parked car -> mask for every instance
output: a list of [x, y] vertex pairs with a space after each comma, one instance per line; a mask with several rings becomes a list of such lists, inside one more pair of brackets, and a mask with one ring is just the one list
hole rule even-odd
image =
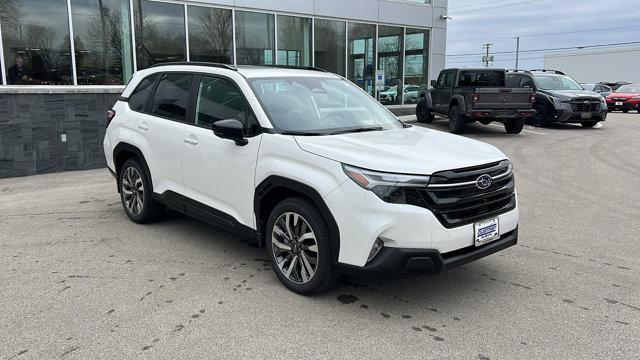
[[600, 84], [582, 83], [579, 84], [586, 90], [595, 92], [606, 98], [613, 90], [609, 86]]
[[619, 81], [617, 82], [601, 82], [598, 84], [605, 85], [611, 87], [612, 91], [615, 91], [622, 86], [631, 84], [631, 83], [623, 81]]
[[312, 68], [306, 70], [202, 63], [180, 63], [157, 66], [137, 72], [109, 113], [104, 146], [107, 166], [115, 178], [125, 213], [136, 224], [156, 221], [165, 207], [247, 236], [250, 240], [266, 248], [271, 266], [279, 280], [294, 292], [310, 295], [333, 287], [341, 273], [394, 276], [436, 274], [502, 250], [517, 243], [519, 218], [512, 164], [501, 151], [488, 144], [403, 123], [360, 88], [340, 76]]
[[[397, 96], [397, 85], [392, 87], [387, 87], [382, 91], [380, 93], [380, 102], [386, 105], [389, 104], [399, 104]], [[404, 103], [416, 103], [420, 92], [420, 86], [416, 85], [404, 85]]]
[[640, 114], [640, 84], [631, 84], [629, 85], [624, 85], [614, 92], [607, 96], [606, 101], [609, 112], [619, 110], [627, 114], [631, 110], [635, 110]]
[[450, 132], [457, 134], [464, 133], [468, 123], [479, 121], [481, 123], [487, 125], [495, 121], [503, 123], [507, 133], [516, 134], [521, 132], [526, 118], [532, 117], [534, 113], [532, 109], [533, 93], [531, 89], [521, 88], [507, 88], [505, 82], [506, 74], [504, 69], [488, 69], [446, 69], [441, 72], [437, 81], [432, 81], [432, 86], [422, 95], [423, 99], [419, 102], [416, 108], [417, 121], [429, 123], [435, 119], [435, 114], [448, 116]]
[[553, 122], [572, 123], [579, 123], [584, 127], [594, 127], [598, 122], [605, 121], [607, 117], [607, 108], [604, 98], [598, 93], [586, 90], [573, 79], [560, 71], [554, 70], [533, 70], [529, 71], [519, 70], [513, 70], [508, 73], [507, 84], [512, 87], [524, 87], [533, 89], [535, 93], [534, 109], [537, 111], [531, 121], [534, 126], [541, 127]]

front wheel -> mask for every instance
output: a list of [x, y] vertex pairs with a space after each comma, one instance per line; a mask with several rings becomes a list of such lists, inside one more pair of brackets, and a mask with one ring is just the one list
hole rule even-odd
[[591, 128], [597, 125], [599, 123], [596, 121], [590, 121], [586, 122], [582, 122], [581, 125], [586, 128]]
[[315, 205], [309, 200], [302, 198], [290, 198], [283, 201], [274, 208], [269, 218], [266, 231], [266, 243], [272, 268], [279, 280], [288, 288], [294, 292], [305, 295], [310, 295], [323, 292], [334, 286], [337, 282], [339, 275], [333, 267], [333, 260], [331, 256], [331, 245], [329, 228], [326, 221]]
[[536, 127], [542, 127], [546, 125], [547, 124], [548, 112], [546, 106], [542, 104], [536, 104], [534, 107], [535, 113], [532, 119], [532, 125]]
[[509, 120], [506, 122], [504, 124], [505, 129], [508, 134], [517, 134], [521, 133], [524, 127], [524, 120], [523, 118], [519, 118], [517, 119], [513, 119]]
[[466, 130], [467, 125], [465, 117], [461, 114], [459, 109], [457, 105], [451, 105], [449, 112], [449, 124], [450, 132], [454, 134], [463, 134]]
[[627, 109], [622, 110], [623, 113], [627, 113], [630, 111]]
[[427, 106], [426, 101], [421, 101], [423, 102], [418, 103], [416, 107], [416, 115], [418, 122], [423, 123], [430, 123], [434, 121], [435, 117], [433, 113], [431, 111]]

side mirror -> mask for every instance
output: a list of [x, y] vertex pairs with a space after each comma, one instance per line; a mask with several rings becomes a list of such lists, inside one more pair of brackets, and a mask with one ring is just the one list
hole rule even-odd
[[229, 119], [216, 122], [213, 126], [213, 131], [216, 136], [221, 138], [230, 140], [234, 141], [237, 146], [243, 146], [248, 144], [248, 140], [244, 136], [244, 125], [240, 121], [233, 119]]
[[437, 81], [435, 80], [431, 80], [430, 84], [432, 85], [430, 86], [436, 87], [437, 83]]

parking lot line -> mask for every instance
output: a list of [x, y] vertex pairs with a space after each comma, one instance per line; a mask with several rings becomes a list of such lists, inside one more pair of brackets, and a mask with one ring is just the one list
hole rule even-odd
[[[547, 134], [540, 132], [529, 130], [521, 130], [524, 132], [531, 133], [539, 135], [543, 135], [546, 136]], [[503, 125], [493, 124], [488, 124], [495, 127], [503, 127]]]

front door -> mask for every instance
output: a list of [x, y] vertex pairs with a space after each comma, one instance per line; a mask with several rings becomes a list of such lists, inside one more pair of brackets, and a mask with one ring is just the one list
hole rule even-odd
[[[195, 95], [193, 118], [183, 132], [182, 164], [186, 199], [185, 205], [187, 214], [208, 221], [233, 228], [236, 222], [254, 229], [254, 219], [253, 206], [255, 186], [254, 182], [256, 163], [261, 137], [261, 127], [247, 103], [241, 91], [233, 81], [224, 77], [202, 75], [197, 80]], [[235, 142], [217, 137], [212, 130], [213, 124], [219, 120], [236, 119], [245, 124], [245, 133], [249, 144], [239, 147]]]

